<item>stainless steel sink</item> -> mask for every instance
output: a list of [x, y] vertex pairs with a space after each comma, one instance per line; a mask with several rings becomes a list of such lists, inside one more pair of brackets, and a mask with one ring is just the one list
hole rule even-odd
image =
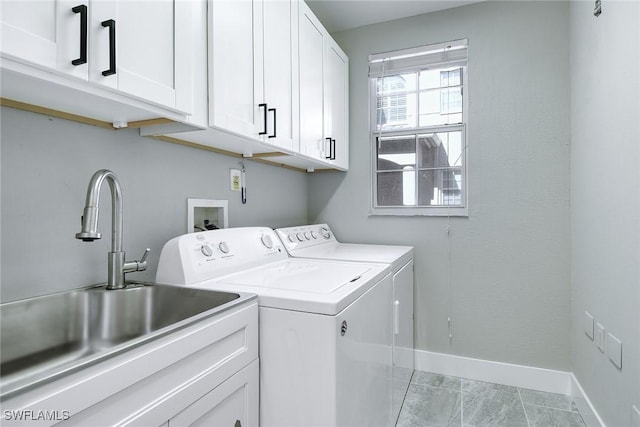
[[167, 285], [137, 283], [118, 290], [106, 290], [104, 286], [96, 286], [8, 303], [0, 304], [0, 400], [4, 400], [16, 394], [126, 351], [228, 309], [256, 296]]

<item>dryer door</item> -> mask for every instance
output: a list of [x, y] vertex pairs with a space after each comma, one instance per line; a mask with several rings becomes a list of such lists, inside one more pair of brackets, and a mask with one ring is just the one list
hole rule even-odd
[[414, 349], [413, 296], [414, 280], [413, 261], [409, 261], [393, 277], [393, 384], [393, 415], [396, 420], [399, 415], [404, 397], [409, 386], [414, 367]]
[[336, 344], [337, 402], [337, 418], [339, 426], [391, 426], [396, 424], [392, 412], [392, 311], [390, 303], [392, 296], [392, 277], [388, 275], [338, 315], [336, 321], [337, 340]]
[[414, 277], [413, 260], [402, 267], [393, 277], [394, 332], [394, 348], [393, 355], [394, 365], [412, 370], [414, 369], [414, 323], [413, 319], [414, 311], [413, 293], [414, 285]]

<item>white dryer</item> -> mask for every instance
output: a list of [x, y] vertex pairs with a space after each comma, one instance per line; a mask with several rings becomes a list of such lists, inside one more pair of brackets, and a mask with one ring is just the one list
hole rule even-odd
[[413, 313], [414, 307], [413, 296], [414, 282], [413, 259], [413, 247], [406, 246], [340, 243], [327, 224], [309, 225], [276, 229], [278, 235], [291, 256], [299, 258], [385, 263], [391, 265], [393, 277], [393, 298], [389, 300], [393, 311], [393, 408], [392, 412], [394, 419], [398, 417], [410, 380], [414, 367], [414, 332]]
[[392, 310], [387, 302], [392, 296], [392, 277], [389, 265], [291, 258], [272, 229], [255, 227], [225, 229], [182, 235], [166, 243], [160, 256], [156, 281], [191, 286], [195, 288], [226, 290], [258, 294], [260, 341], [260, 426], [392, 426], [396, 420], [392, 418]]

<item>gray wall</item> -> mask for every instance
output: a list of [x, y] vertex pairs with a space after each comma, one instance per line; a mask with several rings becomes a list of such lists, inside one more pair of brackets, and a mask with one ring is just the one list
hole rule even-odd
[[106, 168], [115, 172], [121, 183], [124, 202], [124, 247], [129, 259], [138, 259], [146, 247], [153, 249], [149, 259], [150, 268], [145, 272], [128, 274], [129, 279], [154, 280], [160, 249], [171, 238], [186, 232], [187, 197], [229, 200], [229, 226], [290, 226], [307, 222], [307, 181], [306, 174], [247, 161], [248, 203], [242, 206], [239, 193], [229, 191], [229, 168], [238, 168], [238, 159], [141, 137], [133, 129], [113, 131], [2, 107], [1, 114], [1, 301], [8, 301], [106, 281], [106, 255], [110, 247], [110, 197], [107, 185], [102, 191], [99, 226], [104, 238], [90, 244], [73, 238], [80, 227], [80, 220], [89, 179], [96, 170]]
[[[634, 2], [603, 2], [602, 15], [597, 19], [592, 15], [593, 4], [589, 2], [571, 2], [570, 20], [571, 36], [571, 116], [572, 145], [571, 156], [572, 300], [573, 306], [572, 359], [573, 371], [603, 419], [608, 426], [631, 426], [631, 404], [640, 405], [640, 116], [640, 3]], [[584, 333], [583, 318], [586, 309], [606, 328], [623, 342], [622, 370], [618, 370]]]
[[[346, 174], [320, 174], [309, 177], [309, 220], [328, 222], [343, 241], [407, 244], [415, 246], [416, 264], [416, 344], [418, 349], [554, 369], [570, 371], [569, 100], [568, 4], [564, 2], [489, 2], [365, 27], [333, 34], [350, 59], [350, 171]], [[462, 38], [469, 39], [469, 116], [468, 120], [469, 218], [404, 217], [368, 217], [370, 184], [370, 144], [368, 126], [367, 58], [368, 54]], [[445, 229], [451, 223], [451, 292], [448, 287], [448, 243]], [[447, 316], [452, 315], [453, 340], [448, 339]]]

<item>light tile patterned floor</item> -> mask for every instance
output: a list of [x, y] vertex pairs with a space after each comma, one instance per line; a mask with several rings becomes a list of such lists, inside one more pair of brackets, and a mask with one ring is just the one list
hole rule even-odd
[[446, 376], [415, 370], [397, 422], [397, 427], [447, 427], [451, 426], [476, 427], [586, 427], [576, 407], [568, 396], [561, 395], [478, 381]]

